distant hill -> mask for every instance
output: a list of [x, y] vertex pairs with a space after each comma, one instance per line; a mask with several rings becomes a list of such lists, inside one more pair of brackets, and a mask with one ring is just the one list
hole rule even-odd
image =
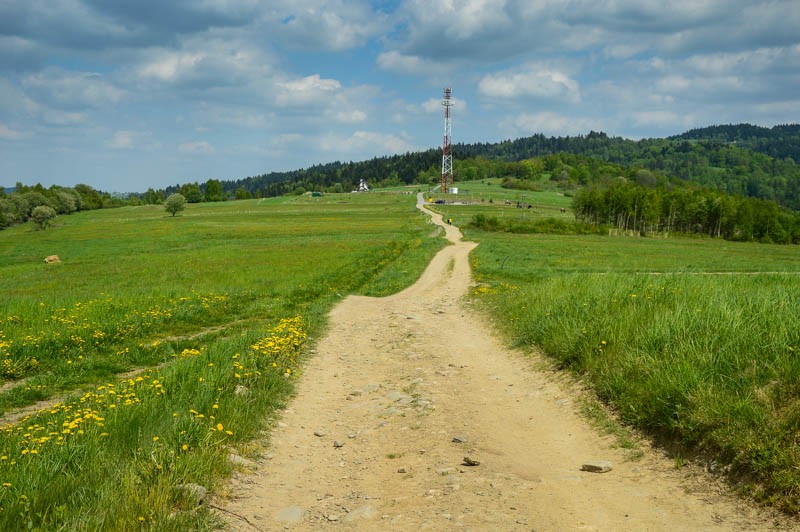
[[781, 159], [789, 157], [796, 162], [800, 162], [800, 125], [796, 124], [779, 125], [769, 128], [747, 124], [738, 124], [736, 125], [720, 125], [690, 130], [678, 136], [670, 137], [670, 140], [714, 140], [734, 144]]
[[[627, 168], [641, 168], [675, 179], [710, 187], [729, 194], [771, 200], [800, 212], [800, 166], [794, 161], [800, 161], [800, 124], [782, 125], [769, 128], [744, 124], [695, 129], [674, 137], [647, 139], [636, 141], [592, 131], [585, 135], [561, 137], [547, 137], [541, 134], [493, 143], [455, 144], [453, 149], [456, 171], [460, 167], [459, 162], [477, 157], [497, 162], [491, 175], [502, 177], [506, 168], [500, 163], [512, 163], [562, 153], [585, 156]], [[229, 196], [243, 190], [254, 196], [273, 196], [315, 190], [334, 192], [354, 190], [362, 178], [372, 185], [394, 185], [418, 183], [437, 183], [442, 154], [437, 147], [424, 151], [377, 158], [360, 162], [335, 162], [289, 172], [275, 172], [222, 183], [223, 191]], [[470, 178], [456, 173], [456, 180]]]

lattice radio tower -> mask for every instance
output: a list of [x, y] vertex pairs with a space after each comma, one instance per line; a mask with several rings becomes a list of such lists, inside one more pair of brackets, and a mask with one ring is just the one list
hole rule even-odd
[[442, 103], [444, 110], [444, 131], [443, 152], [442, 163], [441, 186], [441, 192], [446, 194], [453, 183], [452, 153], [451, 140], [451, 132], [450, 107], [454, 104], [451, 100], [451, 88], [445, 88]]

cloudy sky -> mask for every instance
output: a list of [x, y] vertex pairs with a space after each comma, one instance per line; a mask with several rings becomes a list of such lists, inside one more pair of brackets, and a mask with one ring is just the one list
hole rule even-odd
[[453, 142], [490, 142], [533, 134], [574, 135], [596, 130], [631, 138], [664, 136], [711, 124], [747, 122], [768, 126], [800, 120], [800, 1], [688, 0], [129, 0], [0, 0], [0, 185], [85, 183], [106, 191], [136, 191], [211, 178], [232, 179], [337, 160], [356, 160], [438, 146], [442, 137], [441, 93], [451, 85], [455, 101], [452, 126]]

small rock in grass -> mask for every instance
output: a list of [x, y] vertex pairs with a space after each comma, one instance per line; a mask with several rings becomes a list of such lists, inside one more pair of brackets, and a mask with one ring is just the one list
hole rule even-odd
[[207, 489], [200, 485], [192, 483], [188, 483], [184, 484], [176, 485], [176, 489], [185, 493], [188, 499], [196, 506], [202, 505], [207, 495]]
[[603, 473], [608, 472], [612, 470], [612, 464], [607, 461], [591, 461], [583, 464], [581, 468], [582, 471], [597, 473]]
[[247, 466], [251, 465], [250, 461], [234, 453], [230, 453], [228, 457], [229, 462], [234, 465]]
[[234, 394], [238, 396], [245, 396], [249, 394], [250, 390], [246, 387], [242, 385], [237, 385], [234, 390]]

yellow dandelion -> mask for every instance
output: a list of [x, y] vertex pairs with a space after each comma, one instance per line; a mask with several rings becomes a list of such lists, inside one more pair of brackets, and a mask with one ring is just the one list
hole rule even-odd
[[223, 429], [223, 424], [219, 423], [218, 423], [216, 427], [218, 429], [216, 430], [222, 431]]

